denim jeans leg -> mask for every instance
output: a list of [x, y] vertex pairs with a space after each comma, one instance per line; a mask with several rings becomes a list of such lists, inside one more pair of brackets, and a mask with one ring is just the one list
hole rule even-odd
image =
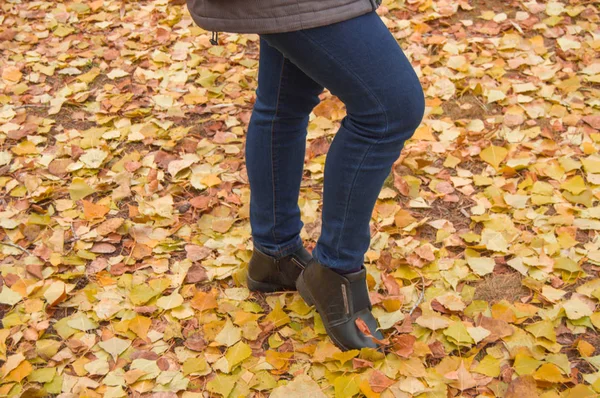
[[323, 91], [323, 87], [315, 82], [283, 56], [280, 52], [261, 39], [258, 84], [255, 103], [248, 129], [246, 143], [246, 164], [250, 185], [250, 218], [253, 241], [256, 248], [267, 254], [277, 257], [282, 257], [299, 249], [303, 244], [299, 234], [303, 226], [298, 200], [303, 171], [306, 143], [306, 131], [310, 113], [319, 101], [319, 94]]
[[346, 21], [321, 27], [291, 32], [264, 35], [263, 37], [315, 81], [327, 88], [346, 105], [347, 114], [330, 147], [326, 160], [321, 235], [313, 252], [313, 257], [324, 265], [344, 271], [361, 268], [370, 243], [369, 225], [373, 209], [384, 181], [398, 157], [406, 140], [410, 138], [420, 123], [424, 112], [424, 100], [422, 88], [414, 70], [395, 39], [375, 11]]

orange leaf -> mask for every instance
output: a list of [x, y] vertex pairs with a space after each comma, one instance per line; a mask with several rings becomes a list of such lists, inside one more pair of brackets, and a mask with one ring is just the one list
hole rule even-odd
[[215, 295], [212, 292], [208, 293], [200, 291], [195, 294], [190, 303], [193, 308], [201, 312], [205, 311], [210, 309], [217, 308], [217, 303]]
[[102, 218], [110, 211], [109, 207], [102, 205], [98, 205], [86, 200], [82, 200], [83, 204], [84, 211], [84, 215], [85, 219], [89, 220], [93, 220], [98, 218]]

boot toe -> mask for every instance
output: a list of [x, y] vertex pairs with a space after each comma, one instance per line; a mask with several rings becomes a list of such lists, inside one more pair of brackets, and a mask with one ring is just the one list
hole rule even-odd
[[361, 331], [356, 324], [356, 320], [360, 318], [367, 326], [371, 335], [376, 339], [383, 340], [384, 336], [382, 334], [377, 328], [377, 322], [370, 311], [365, 309], [356, 313], [345, 323], [333, 326], [330, 327], [330, 335], [332, 339], [340, 348], [348, 350], [352, 349], [371, 348], [378, 348], [377, 343], [369, 336], [368, 336]]

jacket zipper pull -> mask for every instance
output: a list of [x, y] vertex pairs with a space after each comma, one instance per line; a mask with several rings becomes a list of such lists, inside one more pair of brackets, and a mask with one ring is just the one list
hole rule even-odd
[[219, 32], [212, 31], [212, 38], [210, 39], [210, 43], [213, 45], [219, 45], [218, 40], [218, 36]]

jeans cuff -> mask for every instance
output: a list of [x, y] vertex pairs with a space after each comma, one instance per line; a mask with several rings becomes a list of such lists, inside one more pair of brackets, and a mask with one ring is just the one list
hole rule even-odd
[[298, 235], [292, 242], [285, 245], [275, 245], [276, 249], [270, 249], [264, 246], [253, 240], [253, 244], [255, 248], [264, 253], [276, 258], [281, 258], [291, 254], [299, 250], [304, 245], [302, 239]]

